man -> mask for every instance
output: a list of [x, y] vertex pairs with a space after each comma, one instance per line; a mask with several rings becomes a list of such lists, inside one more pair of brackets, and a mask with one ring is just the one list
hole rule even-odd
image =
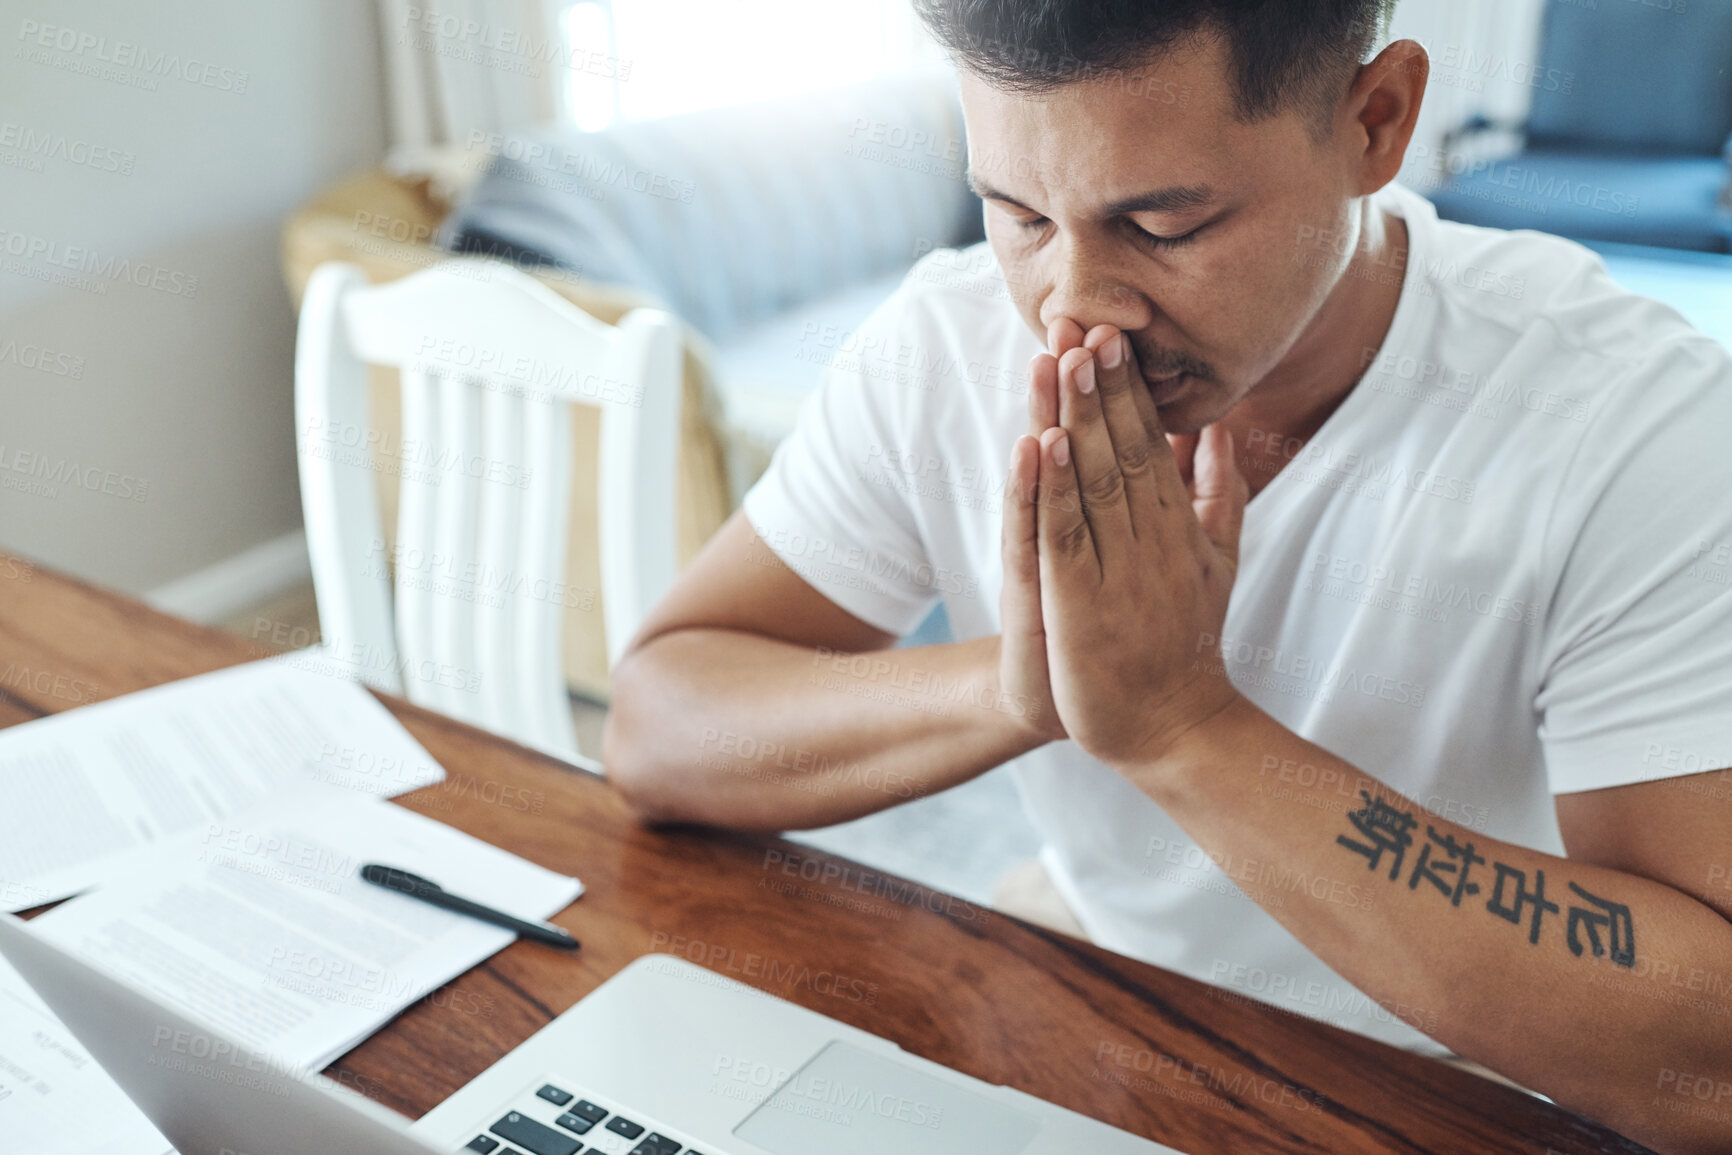
[[[1402, 1044], [1450, 1049], [1668, 1153], [1727, 1149], [1732, 1133], [1716, 1112], [1663, 1110], [1675, 1089], [1732, 1081], [1731, 891], [1732, 703], [1732, 453], [1732, 362], [1667, 308], [1620, 291], [1591, 252], [1555, 238], [1450, 225], [1394, 184], [1420, 108], [1429, 62], [1411, 41], [1375, 49], [1388, 6], [1380, 0], [918, 0], [924, 18], [958, 59], [971, 160], [993, 260], [971, 275], [974, 253], [929, 258], [864, 327], [859, 345], [879, 356], [834, 369], [768, 473], [646, 624], [617, 672], [606, 754], [611, 775], [643, 816], [766, 830], [825, 825], [896, 804], [911, 781], [939, 791], [1012, 759], [1054, 885], [1089, 936], [1105, 946]], [[879, 654], [942, 599], [958, 641]]]

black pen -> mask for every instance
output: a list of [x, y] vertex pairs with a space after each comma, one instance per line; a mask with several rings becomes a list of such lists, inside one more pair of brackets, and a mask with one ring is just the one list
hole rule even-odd
[[359, 872], [364, 881], [420, 900], [440, 908], [463, 914], [513, 931], [523, 938], [561, 949], [577, 950], [581, 943], [563, 929], [549, 923], [524, 920], [464, 898], [448, 893], [437, 883], [403, 870], [378, 864], [365, 864]]

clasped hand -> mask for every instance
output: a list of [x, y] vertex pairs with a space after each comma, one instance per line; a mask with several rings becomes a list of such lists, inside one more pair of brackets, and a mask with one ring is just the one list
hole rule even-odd
[[1029, 395], [1030, 431], [1013, 446], [1003, 510], [1000, 683], [1044, 706], [1035, 722], [1037, 742], [1070, 737], [1091, 754], [1121, 771], [1158, 764], [1185, 735], [1238, 700], [1215, 649], [1236, 575], [1240, 529], [1248, 493], [1225, 428], [1211, 424], [1198, 435], [1168, 436], [1127, 338], [1115, 327], [1100, 325], [1085, 334], [1071, 321], [1054, 326], [1054, 349], [1034, 358]]

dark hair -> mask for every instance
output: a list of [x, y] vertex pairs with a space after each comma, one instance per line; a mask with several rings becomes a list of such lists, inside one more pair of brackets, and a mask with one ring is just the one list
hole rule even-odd
[[1127, 73], [1196, 34], [1219, 34], [1227, 45], [1235, 72], [1239, 116], [1256, 120], [1304, 103], [1323, 113], [1343, 93], [1355, 67], [1385, 29], [1396, 0], [912, 0], [918, 13], [941, 44], [963, 65], [986, 82], [1005, 91], [1034, 94], [1049, 92], [1076, 80]]

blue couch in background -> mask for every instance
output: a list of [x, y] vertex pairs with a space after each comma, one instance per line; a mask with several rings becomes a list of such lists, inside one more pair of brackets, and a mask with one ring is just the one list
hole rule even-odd
[[1597, 0], [1591, 3], [1547, 3], [1538, 58], [1545, 81], [1536, 85], [1528, 118], [1518, 127], [1475, 118], [1451, 136], [1449, 152], [1485, 130], [1519, 128], [1526, 142], [1517, 155], [1450, 167], [1451, 172], [1465, 171], [1429, 194], [1446, 218], [1494, 227], [1536, 229], [1578, 239], [1732, 253], [1732, 207], [1726, 199], [1732, 171], [1732, 0]]

